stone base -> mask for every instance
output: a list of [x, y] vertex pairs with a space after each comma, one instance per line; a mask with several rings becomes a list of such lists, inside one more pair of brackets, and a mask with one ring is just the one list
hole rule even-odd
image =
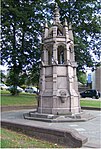
[[28, 113], [26, 113], [23, 115], [25, 119], [32, 120], [42, 121], [51, 122], [71, 122], [86, 121], [94, 118], [94, 116], [89, 114], [85, 114], [85, 112], [82, 112], [78, 114], [72, 114], [70, 111], [68, 114], [64, 115], [60, 114], [62, 115], [57, 115], [49, 114], [39, 113], [36, 111], [32, 111]]
[[57, 115], [65, 115], [69, 113], [80, 113], [81, 111], [81, 107], [77, 107], [71, 108], [71, 111], [70, 108], [65, 107], [67, 108], [63, 107], [65, 108], [55, 108], [57, 107], [53, 108], [48, 108], [44, 107], [46, 108], [42, 107], [44, 108], [38, 107], [37, 110], [38, 113], [50, 114]]

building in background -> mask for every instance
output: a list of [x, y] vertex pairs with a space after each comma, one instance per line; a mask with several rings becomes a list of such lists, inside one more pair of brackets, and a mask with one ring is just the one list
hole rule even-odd
[[96, 89], [101, 92], [101, 66], [97, 67], [96, 68], [92, 73], [92, 89]]

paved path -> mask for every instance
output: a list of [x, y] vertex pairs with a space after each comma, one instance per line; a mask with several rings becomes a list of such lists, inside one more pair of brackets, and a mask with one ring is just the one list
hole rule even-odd
[[81, 134], [88, 137], [88, 142], [85, 144], [84, 144], [82, 148], [93, 148], [100, 149], [101, 147], [101, 127], [100, 129], [101, 125], [101, 111], [87, 110], [84, 111], [87, 113], [89, 113], [95, 116], [95, 118], [91, 120], [84, 122], [69, 122], [55, 123], [43, 122], [39, 121], [27, 120], [23, 119], [23, 113], [25, 113], [31, 111], [32, 111], [32, 109], [30, 110], [23, 110], [7, 112], [2, 112], [2, 117], [0, 118], [4, 121], [8, 121], [8, 122], [10, 121], [15, 122], [20, 124], [36, 126], [48, 128], [59, 128], [61, 130], [71, 128], [76, 130]]

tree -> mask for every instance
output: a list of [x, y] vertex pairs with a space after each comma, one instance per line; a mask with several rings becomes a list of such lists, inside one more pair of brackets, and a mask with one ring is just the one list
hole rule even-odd
[[0, 75], [1, 79], [0, 77], [2, 83], [5, 83], [6, 77], [7, 77], [3, 72], [1, 69], [0, 71], [1, 77]]
[[[20, 77], [18, 77], [22, 74], [25, 74], [32, 77], [30, 77], [31, 81], [39, 83], [37, 81], [37, 80], [39, 76], [39, 71], [40, 49], [40, 39], [42, 31], [43, 21], [44, 23], [46, 19], [49, 23], [53, 16], [54, 4], [52, 0], [17, 0], [2, 0], [1, 6], [2, 6], [1, 18], [2, 24], [2, 63], [8, 62], [8, 64], [11, 70], [14, 74], [15, 80], [16, 81], [12, 82], [14, 86], [19, 85], [19, 81]], [[68, 2], [65, 0], [55, 0], [55, 2], [57, 2], [60, 9], [61, 19], [62, 23], [65, 17], [68, 21], [68, 23], [71, 22], [74, 34], [74, 40], [76, 45], [75, 48], [76, 60], [78, 64], [78, 71], [82, 69], [84, 69], [84, 65], [89, 66], [93, 66], [93, 59], [91, 55], [90, 50], [92, 49], [93, 53], [99, 56], [100, 54], [99, 48], [100, 46], [99, 38], [98, 38], [100, 31], [99, 9], [100, 1], [98, 0], [85, 0], [78, 2], [80, 1], [74, 0], [68, 0]]]
[[64, 20], [64, 18], [67, 18], [68, 22], [71, 22], [73, 30], [74, 35], [75, 49], [76, 60], [78, 64], [78, 70], [84, 69], [84, 65], [91, 67], [93, 66], [93, 62], [95, 62], [91, 54], [91, 51], [96, 55], [99, 60], [100, 58], [100, 48], [101, 46], [99, 36], [100, 38], [100, 28], [101, 30], [100, 23], [100, 15], [99, 17], [100, 9], [100, 1], [98, 0], [85, 0], [81, 1], [75, 0], [70, 0], [61, 2], [58, 0], [56, 0], [60, 8], [61, 18], [61, 20]]
[[[32, 2], [31, 0], [9, 0], [11, 1], [6, 0], [2, 0], [2, 18], [1, 16], [2, 24], [2, 61], [3, 65], [6, 61], [7, 62], [11, 70], [11, 75], [13, 75], [13, 79], [11, 83], [16, 87], [18, 84], [19, 86], [19, 74], [23, 72], [27, 71], [33, 67], [37, 65], [37, 61], [35, 60], [39, 60], [39, 42], [40, 42], [39, 37], [41, 30], [40, 24], [43, 22], [44, 18], [42, 10], [40, 3], [42, 3], [41, 0]], [[36, 58], [36, 55], [38, 55], [38, 58]]]
[[81, 71], [80, 70], [78, 74], [77, 72], [78, 80], [79, 82], [85, 85], [86, 83], [87, 85], [87, 76], [85, 72]]

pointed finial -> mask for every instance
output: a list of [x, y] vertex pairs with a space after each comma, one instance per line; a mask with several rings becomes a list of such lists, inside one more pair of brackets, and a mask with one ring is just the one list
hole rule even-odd
[[57, 4], [56, 2], [55, 6], [54, 19], [54, 24], [60, 23], [60, 18], [59, 9]]
[[72, 25], [70, 21], [69, 24], [69, 29], [72, 30]]
[[66, 18], [65, 19], [64, 25], [67, 26], [68, 26]]
[[58, 8], [58, 4], [56, 2], [55, 4], [55, 8]]
[[46, 21], [45, 26], [45, 28], [48, 28], [48, 25]]
[[73, 41], [74, 40], [73, 36], [72, 25], [70, 21], [69, 26], [69, 38]]

